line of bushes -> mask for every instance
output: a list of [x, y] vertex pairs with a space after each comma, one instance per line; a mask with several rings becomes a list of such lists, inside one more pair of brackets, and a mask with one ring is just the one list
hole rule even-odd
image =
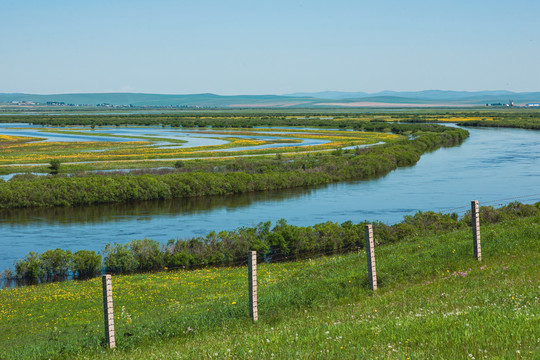
[[[534, 130], [540, 130], [540, 112], [532, 109], [528, 109], [523, 111], [497, 112], [480, 112], [452, 113], [451, 118], [458, 119], [461, 117], [466, 118], [472, 116], [483, 118], [482, 119], [474, 120], [458, 121], [460, 126], [469, 127], [490, 127], [513, 128], [518, 128]], [[443, 120], [449, 116], [449, 114], [438, 114], [421, 115], [419, 114], [409, 115], [404, 114], [399, 116], [399, 121], [419, 124], [420, 123], [434, 123], [439, 121], [439, 119]]]
[[[99, 273], [102, 268], [108, 273], [122, 274], [154, 271], [177, 268], [197, 268], [207, 266], [218, 266], [235, 265], [246, 261], [248, 250], [257, 250], [259, 261], [274, 262], [306, 258], [324, 254], [355, 251], [364, 247], [364, 222], [355, 224], [350, 221], [342, 223], [327, 222], [310, 226], [296, 226], [288, 224], [285, 220], [279, 220], [272, 229], [271, 222], [265, 222], [253, 227], [242, 227], [232, 231], [211, 232], [207, 236], [181, 240], [171, 240], [165, 245], [150, 239], [134, 240], [127, 244], [109, 243], [101, 252], [101, 256], [92, 251], [82, 250], [73, 253], [59, 249], [47, 251], [41, 254], [31, 252], [26, 258], [15, 262], [15, 278], [27, 280], [43, 280], [65, 278], [71, 270], [77, 277], [88, 277]], [[470, 226], [471, 220], [470, 210], [460, 219], [457, 214], [444, 214], [428, 211], [405, 217], [401, 223], [389, 225], [379, 222], [373, 224], [376, 245], [394, 243], [408, 238], [454, 231]], [[515, 218], [540, 215], [540, 202], [531, 205], [515, 202], [497, 209], [490, 206], [480, 208], [481, 224], [491, 224]], [[4, 271], [5, 278], [13, 276], [9, 271]]]
[[492, 127], [515, 128], [519, 128], [533, 130], [540, 130], [540, 118], [526, 119], [519, 119], [513, 119], [495, 120], [491, 121], [487, 120], [478, 120], [468, 121], [460, 123], [460, 125], [470, 127]]
[[[68, 250], [63, 250], [58, 248], [53, 250], [48, 250], [40, 254], [31, 251], [25, 258], [14, 262], [15, 270], [15, 278], [31, 282], [39, 280], [44, 281], [55, 281], [67, 279], [68, 275], [72, 274], [74, 278], [81, 279], [89, 278], [97, 275], [101, 273], [102, 265], [102, 257], [94, 251], [86, 250], [80, 250], [73, 253]], [[10, 280], [13, 276], [10, 270], [4, 270], [4, 277]]]
[[[175, 173], [159, 175], [105, 175], [97, 174], [81, 177], [24, 177], [6, 182], [0, 179], [0, 208], [68, 206], [165, 199], [200, 196], [221, 195], [312, 186], [347, 180], [372, 178], [384, 175], [398, 167], [414, 165], [424, 152], [433, 150], [441, 146], [451, 146], [461, 143], [469, 134], [465, 130], [441, 127], [436, 128], [442, 132], [416, 131], [414, 140], [405, 140], [368, 148], [298, 156], [281, 159], [270, 167], [257, 165], [257, 160], [246, 162], [258, 172], [249, 173], [227, 167], [222, 171]], [[262, 164], [267, 160], [260, 160]]]

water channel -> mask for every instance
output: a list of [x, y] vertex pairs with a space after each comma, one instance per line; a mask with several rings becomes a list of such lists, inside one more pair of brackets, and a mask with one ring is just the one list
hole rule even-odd
[[126, 243], [134, 239], [151, 238], [164, 243], [169, 239], [186, 238], [205, 235], [212, 230], [230, 230], [243, 226], [250, 226], [263, 221], [275, 221], [282, 218], [295, 225], [310, 225], [327, 221], [341, 222], [346, 221], [380, 220], [389, 223], [398, 222], [406, 215], [429, 210], [463, 213], [468, 209], [471, 200], [479, 200], [481, 205], [500, 205], [515, 200], [530, 203], [540, 201], [540, 132], [517, 129], [498, 129], [481, 128], [469, 129], [470, 137], [461, 146], [441, 149], [424, 155], [415, 166], [397, 169], [381, 179], [334, 184], [311, 189], [294, 189], [276, 192], [247, 194], [235, 196], [148, 202], [125, 205], [106, 205], [76, 208], [34, 209], [18, 209], [0, 212], [0, 271], [12, 267], [14, 260], [23, 257], [30, 251], [40, 252], [58, 247], [74, 251], [81, 249], [101, 250], [108, 242]]

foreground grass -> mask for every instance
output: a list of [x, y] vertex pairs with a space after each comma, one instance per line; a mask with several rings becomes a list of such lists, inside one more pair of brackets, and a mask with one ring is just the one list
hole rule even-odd
[[375, 249], [380, 289], [374, 293], [368, 290], [365, 252], [278, 264], [260, 264], [259, 269], [259, 323], [250, 324], [247, 307], [247, 271], [245, 267], [209, 269], [113, 277], [113, 287], [118, 349], [109, 351], [102, 346], [103, 328], [100, 280], [68, 282], [0, 291], [0, 358], [232, 358], [332, 358], [451, 359], [538, 358], [540, 354], [540, 272], [538, 268], [540, 261], [540, 216], [482, 227], [483, 262], [476, 262], [472, 256], [471, 231], [460, 231], [432, 237], [418, 238]]

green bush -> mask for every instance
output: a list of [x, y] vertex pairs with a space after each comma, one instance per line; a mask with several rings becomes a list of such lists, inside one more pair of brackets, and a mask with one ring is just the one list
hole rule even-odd
[[181, 168], [185, 167], [185, 161], [181, 160], [179, 160], [174, 163], [174, 167], [178, 169]]
[[89, 278], [94, 276], [100, 273], [101, 271], [102, 260], [101, 256], [94, 251], [86, 250], [79, 250], [74, 253], [72, 259], [71, 270], [75, 277], [81, 279]]
[[41, 276], [42, 272], [41, 265], [41, 261], [38, 254], [34, 252], [30, 252], [26, 257], [26, 259], [21, 259], [14, 262], [16, 276], [20, 279], [35, 281]]
[[54, 250], [48, 250], [43, 253], [39, 256], [41, 263], [42, 275], [49, 279], [57, 279], [66, 278], [68, 274], [68, 270], [71, 268], [72, 254], [70, 250], [63, 250], [58, 248]]
[[103, 251], [103, 255], [105, 270], [108, 273], [119, 274], [123, 274], [132, 273], [138, 268], [138, 264], [133, 252], [128, 245], [125, 245], [117, 243], [113, 245], [109, 243], [105, 247]]
[[50, 174], [54, 175], [58, 174], [61, 163], [60, 160], [56, 159], [52, 159], [54, 160], [50, 160], [50, 164], [49, 169], [51, 170]]
[[185, 251], [180, 251], [182, 252], [167, 252], [166, 255], [166, 263], [167, 267], [172, 268], [184, 268], [189, 267], [194, 261], [192, 260], [194, 260], [193, 256], [189, 254]]
[[11, 281], [12, 278], [13, 280], [14, 275], [12, 271], [10, 269], [6, 269], [2, 272], [2, 276], [1, 276], [6, 282]]
[[161, 246], [159, 242], [149, 239], [145, 239], [143, 240], [133, 240], [129, 245], [135, 259], [135, 260], [138, 265], [136, 270], [142, 272], [162, 269], [164, 264], [164, 255], [161, 250]]

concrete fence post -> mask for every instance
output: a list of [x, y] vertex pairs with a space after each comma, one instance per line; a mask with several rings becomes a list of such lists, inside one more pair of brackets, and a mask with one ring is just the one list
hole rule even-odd
[[480, 225], [479, 208], [478, 201], [471, 201], [471, 218], [472, 222], [473, 242], [474, 255], [477, 260], [481, 262], [481, 250], [480, 229]]
[[248, 257], [248, 275], [249, 297], [249, 310], [251, 319], [255, 322], [258, 320], [258, 315], [257, 292], [257, 262], [256, 251], [250, 251]]
[[365, 235], [366, 243], [367, 261], [369, 281], [370, 288], [373, 290], [377, 290], [377, 280], [376, 269], [374, 248], [373, 229], [371, 224], [367, 224], [365, 227]]
[[108, 348], [115, 348], [115, 336], [114, 321], [113, 308], [112, 285], [112, 279], [110, 274], [102, 275], [103, 293], [104, 314], [105, 330], [105, 335]]

